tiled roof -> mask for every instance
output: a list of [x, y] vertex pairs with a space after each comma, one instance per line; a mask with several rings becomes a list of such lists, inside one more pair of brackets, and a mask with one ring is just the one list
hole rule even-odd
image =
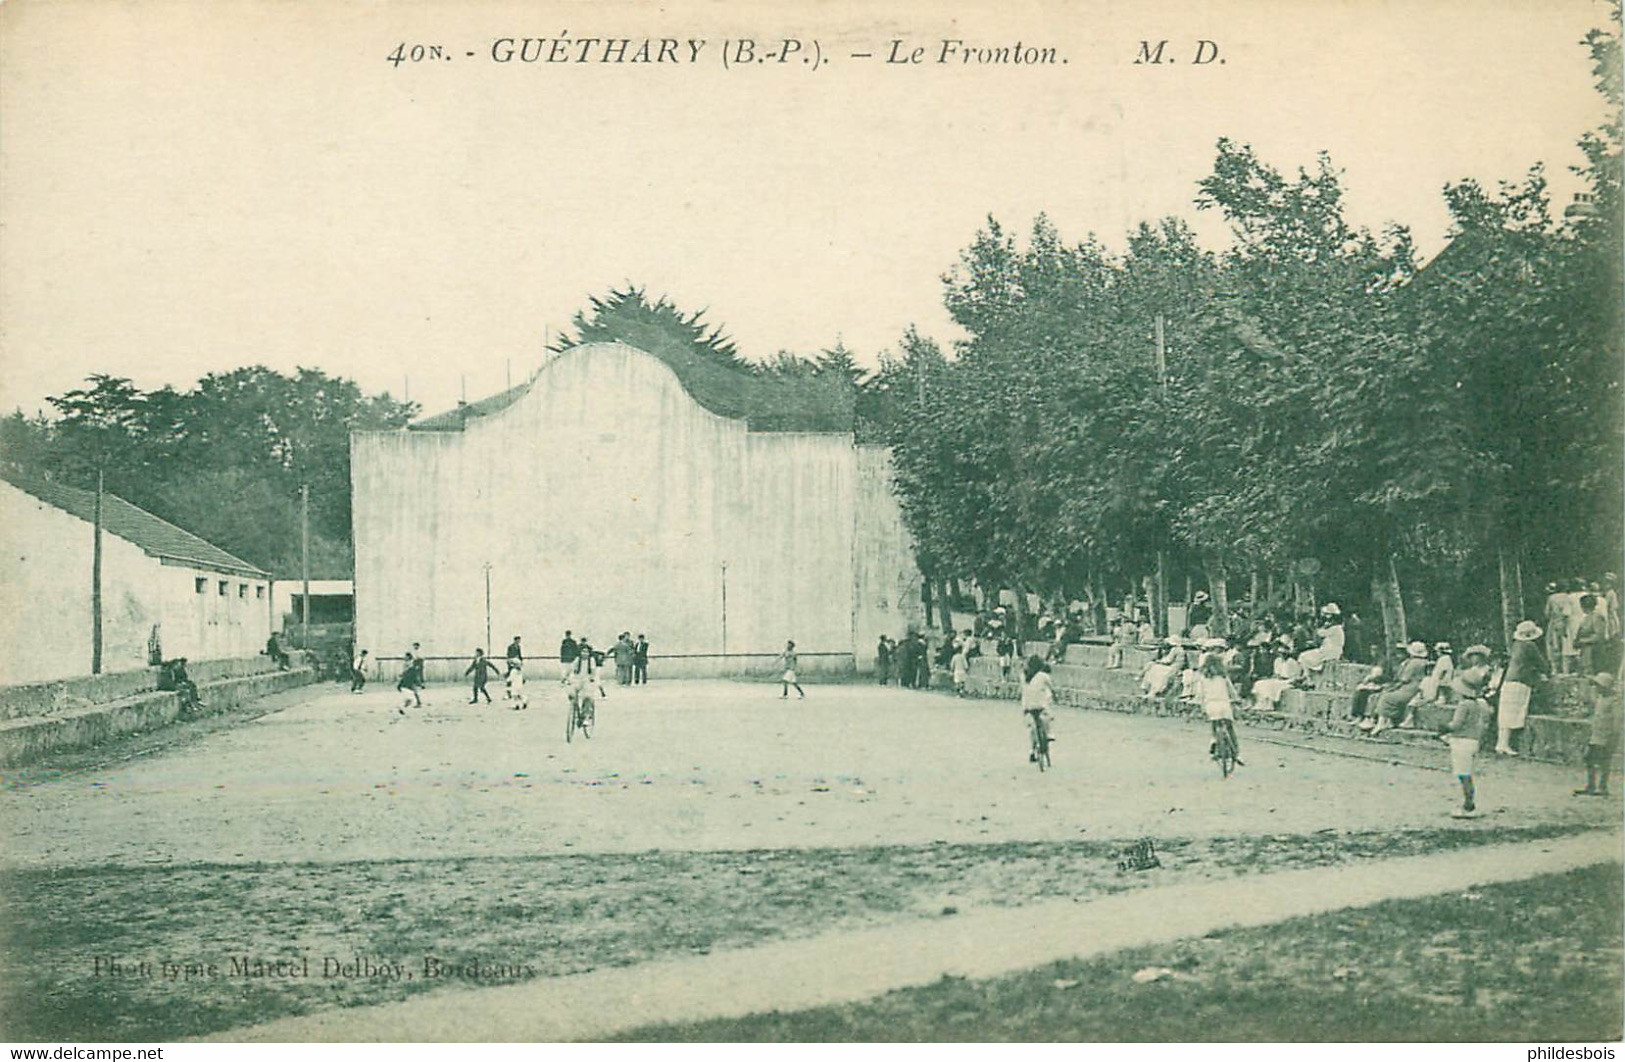
[[469, 403], [449, 411], [423, 418], [411, 423], [408, 428], [415, 431], [461, 431], [467, 419], [496, 413], [510, 406], [529, 390], [532, 382], [526, 382], [495, 395]]
[[[103, 526], [106, 531], [137, 546], [150, 556], [204, 569], [263, 578], [269, 578], [268, 573], [192, 534], [110, 493], [103, 492]], [[34, 497], [87, 522], [94, 522], [95, 492], [41, 480], [28, 480], [6, 476], [6, 481]]]

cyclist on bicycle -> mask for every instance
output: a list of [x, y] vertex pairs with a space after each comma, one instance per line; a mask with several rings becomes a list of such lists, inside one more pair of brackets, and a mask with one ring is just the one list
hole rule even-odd
[[1235, 691], [1225, 667], [1222, 654], [1212, 651], [1204, 657], [1197, 680], [1198, 690], [1205, 713], [1210, 722], [1214, 739], [1210, 746], [1210, 756], [1217, 757], [1220, 740], [1227, 740], [1234, 753], [1234, 763], [1245, 766], [1239, 755], [1239, 745], [1234, 726], [1233, 702]]
[[1029, 762], [1037, 762], [1037, 728], [1040, 718], [1051, 733], [1050, 740], [1053, 741], [1051, 709], [1054, 703], [1054, 693], [1050, 665], [1034, 654], [1029, 657], [1023, 668], [1024, 678], [1021, 702], [1028, 729], [1030, 745]]
[[596, 700], [605, 698], [605, 694], [599, 678], [598, 658], [584, 635], [578, 642], [579, 654], [566, 671], [563, 680], [572, 710], [580, 709], [584, 700], [587, 706], [595, 705]]

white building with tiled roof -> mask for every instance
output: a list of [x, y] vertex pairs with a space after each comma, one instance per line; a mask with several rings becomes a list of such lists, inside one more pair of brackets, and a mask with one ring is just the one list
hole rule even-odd
[[[144, 668], [154, 648], [165, 659], [184, 657], [194, 661], [256, 655], [263, 648], [272, 624], [272, 585], [269, 573], [112, 494], [103, 494], [102, 673]], [[0, 685], [54, 680], [91, 674], [94, 493], [54, 483], [0, 480], [0, 590], [6, 602], [0, 613], [0, 642], [10, 650], [0, 658]]]

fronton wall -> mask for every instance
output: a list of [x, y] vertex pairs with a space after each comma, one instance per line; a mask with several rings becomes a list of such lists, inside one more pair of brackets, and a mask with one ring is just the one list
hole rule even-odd
[[361, 433], [352, 438], [358, 645], [387, 658], [420, 641], [429, 655], [463, 655], [486, 642], [486, 569], [489, 563], [491, 650], [500, 651], [514, 633], [524, 634], [528, 656], [551, 656], [566, 628], [605, 648], [621, 630], [647, 633], [656, 655], [734, 656], [732, 663], [684, 663], [684, 674], [770, 670], [770, 663], [737, 654], [775, 654], [792, 638], [803, 653], [860, 653], [860, 664], [873, 662], [873, 631], [910, 622], [903, 598], [912, 577], [917, 611], [918, 584], [911, 548], [889, 489], [889, 462], [883, 449], [855, 446], [849, 433], [755, 433], [694, 403], [671, 370], [656, 358], [617, 343], [576, 348], [552, 361], [516, 403], [494, 415], [471, 419], [463, 431]]

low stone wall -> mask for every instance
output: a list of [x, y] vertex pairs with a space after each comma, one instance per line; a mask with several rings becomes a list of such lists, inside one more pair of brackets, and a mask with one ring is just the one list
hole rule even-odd
[[[122, 735], [149, 731], [173, 723], [180, 715], [180, 696], [173, 692], [150, 690], [103, 703], [79, 705], [43, 714], [8, 719], [0, 723], [0, 766], [10, 767], [32, 762], [53, 752], [92, 747]], [[306, 667], [282, 671], [264, 671], [198, 682], [206, 716], [231, 711], [266, 695], [313, 682], [315, 673]], [[230, 673], [232, 666], [223, 666], [213, 671]], [[215, 663], [230, 665], [235, 662], [223, 661]]]
[[[150, 667], [140, 669], [38, 683], [0, 687], [0, 721], [53, 714], [73, 709], [121, 700], [158, 689], [159, 668]], [[188, 670], [194, 682], [201, 684], [221, 679], [242, 677], [274, 671], [276, 666], [267, 656], [258, 656], [189, 662]]]

